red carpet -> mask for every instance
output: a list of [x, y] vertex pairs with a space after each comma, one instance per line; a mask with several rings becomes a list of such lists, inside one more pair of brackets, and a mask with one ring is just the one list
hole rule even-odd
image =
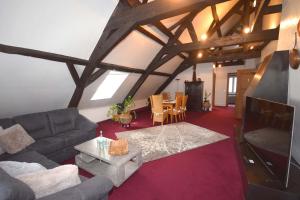
[[[236, 150], [235, 142], [233, 138], [234, 134], [234, 126], [235, 122], [233, 108], [214, 108], [213, 112], [204, 113], [188, 112], [186, 121], [221, 133], [229, 136], [232, 138], [168, 157], [146, 163], [142, 166], [140, 170], [131, 177], [122, 185], [111, 192], [110, 196], [110, 200], [166, 200], [170, 199], [175, 200], [199, 200], [240, 200], [244, 199], [244, 188], [242, 172], [240, 165], [240, 160]], [[110, 138], [116, 138], [114, 132], [124, 131], [129, 129], [122, 128], [118, 123], [109, 120], [99, 123], [99, 130], [103, 130], [103, 135]], [[132, 125], [131, 129], [143, 128], [152, 126], [152, 122], [148, 111], [142, 111], [138, 113], [138, 119]]]

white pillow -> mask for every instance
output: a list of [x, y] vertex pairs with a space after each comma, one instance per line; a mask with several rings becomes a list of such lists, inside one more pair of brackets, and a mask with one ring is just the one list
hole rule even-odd
[[26, 131], [20, 124], [16, 124], [11, 127], [4, 130], [0, 133], [0, 145], [5, 151], [6, 152], [10, 154], [14, 154], [24, 149], [28, 146], [35, 142], [35, 141]]
[[36, 199], [55, 193], [63, 190], [77, 185], [81, 183], [80, 179], [78, 175], [78, 167], [74, 165], [63, 165], [58, 167], [44, 171], [41, 171], [33, 173], [26, 174], [19, 176], [15, 177], [25, 183], [34, 191]]
[[[4, 154], [5, 152], [1, 146], [0, 147], [0, 155]], [[3, 129], [0, 125], [0, 136], [3, 131]]]
[[38, 163], [17, 162], [15, 161], [0, 161], [0, 167], [5, 171], [11, 176], [14, 177], [19, 176], [24, 174], [47, 170], [46, 168]]

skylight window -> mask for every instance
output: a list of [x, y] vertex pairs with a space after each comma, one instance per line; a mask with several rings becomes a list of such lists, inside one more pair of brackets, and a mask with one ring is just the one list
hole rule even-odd
[[108, 75], [106, 76], [104, 80], [100, 85], [91, 99], [92, 100], [110, 99], [115, 93], [121, 85], [125, 80], [129, 74], [127, 73], [115, 71], [110, 71]]

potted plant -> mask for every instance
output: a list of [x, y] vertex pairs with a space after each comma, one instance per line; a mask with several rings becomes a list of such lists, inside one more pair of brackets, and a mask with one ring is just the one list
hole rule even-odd
[[120, 105], [116, 104], [112, 104], [114, 105], [111, 105], [107, 113], [108, 118], [109, 117], [111, 117], [112, 120], [115, 121], [119, 121], [119, 114], [121, 113], [121, 109]]
[[205, 111], [209, 111], [209, 110], [211, 106], [210, 101], [208, 99], [211, 95], [211, 93], [209, 93], [205, 90], [204, 96], [203, 109]]
[[124, 125], [129, 125], [132, 120], [132, 117], [131, 112], [135, 105], [135, 103], [132, 97], [130, 96], [124, 100], [123, 104], [112, 104], [108, 111], [107, 116], [112, 118], [112, 120], [117, 121]]
[[121, 123], [124, 125], [129, 125], [132, 120], [131, 110], [134, 108], [135, 104], [135, 103], [132, 97], [130, 96], [126, 98], [123, 103], [120, 116], [119, 115], [120, 120], [120, 124]]

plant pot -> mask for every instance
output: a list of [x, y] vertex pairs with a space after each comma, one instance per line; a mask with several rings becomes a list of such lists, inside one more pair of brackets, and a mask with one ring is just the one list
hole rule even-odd
[[130, 124], [130, 123], [132, 120], [132, 115], [131, 115], [128, 113], [124, 114], [120, 114], [119, 116], [119, 119], [120, 123], [125, 124], [125, 125]]
[[211, 106], [211, 105], [209, 101], [204, 101], [203, 104], [203, 110], [205, 111], [209, 111], [209, 110]]
[[118, 114], [116, 114], [112, 116], [112, 120], [118, 122], [120, 119], [120, 115]]

